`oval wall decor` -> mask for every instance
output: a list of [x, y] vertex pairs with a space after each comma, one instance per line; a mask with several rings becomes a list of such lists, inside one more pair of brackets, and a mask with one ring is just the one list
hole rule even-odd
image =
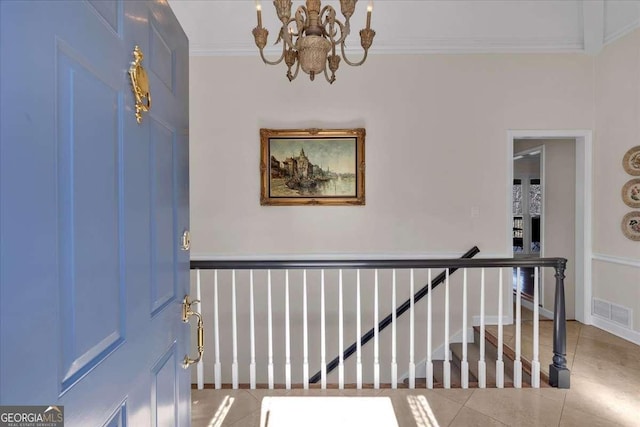
[[632, 208], [640, 208], [640, 178], [630, 179], [623, 187], [622, 190], [622, 199], [626, 205]]
[[625, 215], [622, 221], [622, 230], [624, 235], [631, 240], [636, 241], [640, 241], [640, 211], [633, 211]]
[[640, 176], [640, 146], [635, 146], [628, 150], [625, 154], [623, 158], [623, 167], [626, 172], [631, 175], [636, 176]]

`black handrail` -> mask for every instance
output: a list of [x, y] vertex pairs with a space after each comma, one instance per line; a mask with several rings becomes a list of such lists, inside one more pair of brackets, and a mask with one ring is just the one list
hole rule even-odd
[[317, 269], [399, 269], [456, 268], [476, 268], [537, 267], [565, 267], [567, 260], [563, 258], [528, 258], [524, 259], [506, 258], [486, 258], [474, 259], [453, 258], [449, 259], [410, 259], [352, 260], [190, 260], [191, 269], [247, 270], [256, 269], [254, 270]]
[[[378, 327], [379, 333], [393, 322], [393, 316], [392, 312], [379, 322]], [[399, 317], [411, 308], [411, 300], [408, 299], [396, 309], [396, 317]], [[374, 328], [370, 328], [360, 339], [361, 347], [374, 338]], [[357, 342], [353, 342], [343, 353], [343, 362], [357, 351]], [[429, 290], [429, 283], [414, 294], [414, 303], [418, 301], [428, 294]], [[431, 287], [432, 289], [446, 280], [446, 271], [442, 271], [436, 278], [432, 280]], [[326, 369], [327, 375], [339, 366], [340, 358], [338, 355], [327, 365]], [[475, 246], [462, 255], [460, 259], [470, 259], [481, 251]], [[323, 372], [319, 371], [309, 379], [310, 383], [316, 383], [321, 380]], [[453, 274], [458, 268], [449, 268], [449, 275]]]
[[[556, 281], [554, 309], [553, 362], [549, 367], [550, 385], [560, 388], [569, 388], [570, 381], [568, 369], [566, 365], [566, 328], [564, 290], [564, 273], [567, 261], [565, 258], [529, 258], [525, 259], [505, 258], [491, 258], [477, 259], [463, 258], [468, 254], [475, 251], [474, 255], [480, 251], [475, 246], [461, 258], [445, 259], [361, 260], [190, 260], [190, 269], [210, 269], [261, 270], [268, 269], [272, 270], [293, 269], [411, 269], [442, 268], [449, 269], [450, 273], [460, 268], [487, 268], [550, 267], [554, 268]], [[362, 344], [369, 341], [373, 335], [372, 329], [360, 339]], [[392, 322], [389, 315], [379, 325], [380, 331]], [[336, 367], [338, 363], [336, 358], [327, 365], [327, 372]], [[343, 353], [351, 355], [355, 350], [355, 343]], [[408, 309], [406, 301], [397, 310], [403, 313]], [[311, 378], [309, 382], [317, 382], [322, 375], [318, 373]], [[418, 292], [421, 298], [429, 292], [423, 288]], [[417, 293], [413, 301], [418, 300]], [[443, 276], [444, 272], [435, 279]]]

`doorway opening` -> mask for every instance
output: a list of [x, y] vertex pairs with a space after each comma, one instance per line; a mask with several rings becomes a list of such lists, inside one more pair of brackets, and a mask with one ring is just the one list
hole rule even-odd
[[[542, 256], [542, 252], [544, 233], [541, 232], [543, 221], [543, 187], [542, 183], [544, 159], [544, 145], [522, 150], [517, 143], [514, 148], [513, 167], [514, 174], [513, 185], [513, 208], [512, 212], [513, 226], [513, 257], [518, 258], [538, 258]], [[532, 303], [534, 296], [534, 269], [530, 267], [513, 270], [513, 287], [514, 293], [519, 285], [522, 297]], [[538, 290], [540, 297], [540, 301], [544, 301], [544, 286], [539, 286]]]
[[[549, 183], [545, 183], [545, 177], [548, 173], [548, 163], [551, 156], [549, 152], [542, 153], [542, 171], [540, 179], [542, 201], [539, 224], [540, 240], [540, 249], [537, 256], [549, 256], [572, 257], [573, 277], [571, 283], [565, 282], [565, 299], [572, 308], [572, 314], [567, 313], [569, 318], [574, 318], [585, 324], [591, 324], [591, 279], [592, 235], [591, 230], [592, 214], [592, 130], [524, 130], [520, 131], [508, 131], [507, 144], [508, 165], [507, 182], [507, 235], [508, 252], [514, 254], [514, 228], [521, 228], [514, 225], [514, 181], [516, 177], [514, 163], [514, 153], [519, 154], [527, 150], [536, 151], [535, 148], [543, 145], [540, 140], [568, 140], [575, 152], [572, 171], [572, 175], [567, 177], [575, 189], [574, 194], [565, 198], [572, 198], [574, 216], [569, 227], [573, 232], [570, 237], [572, 245], [571, 253], [565, 249], [561, 253], [549, 252], [549, 242], [545, 242], [545, 234], [549, 235], [549, 225], [548, 199]], [[553, 273], [549, 272], [545, 282], [549, 282], [542, 302], [550, 314], [553, 309], [555, 283]], [[526, 225], [530, 228], [530, 240], [526, 241], [524, 226], [522, 236], [522, 252], [528, 249], [527, 256], [533, 256], [537, 247], [535, 246], [534, 225], [530, 220]], [[526, 141], [531, 145], [515, 150], [516, 141]], [[526, 220], [523, 215], [523, 226]]]

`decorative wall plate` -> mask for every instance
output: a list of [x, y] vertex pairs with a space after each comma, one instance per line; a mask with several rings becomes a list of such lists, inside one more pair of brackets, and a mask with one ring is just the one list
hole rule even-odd
[[630, 179], [623, 187], [622, 190], [622, 199], [626, 205], [632, 208], [640, 208], [640, 178]]
[[628, 150], [625, 154], [623, 158], [623, 167], [626, 172], [631, 175], [636, 176], [640, 176], [640, 146], [635, 146]]
[[631, 240], [640, 241], [640, 211], [632, 211], [625, 215], [622, 221], [622, 230], [624, 235]]

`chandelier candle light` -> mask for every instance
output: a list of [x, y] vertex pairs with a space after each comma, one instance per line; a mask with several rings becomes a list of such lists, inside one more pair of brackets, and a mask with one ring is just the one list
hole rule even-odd
[[[344, 23], [337, 19], [335, 10], [331, 5], [321, 6], [321, 0], [306, 0], [306, 5], [298, 7], [293, 18], [291, 13], [292, 5], [292, 0], [273, 0], [278, 18], [282, 23], [276, 43], [283, 42], [281, 57], [274, 61], [270, 61], [265, 58], [263, 50], [267, 42], [268, 30], [262, 27], [262, 14], [260, 1], [256, 1], [257, 17], [258, 26], [252, 31], [262, 59], [266, 64], [276, 65], [284, 61], [288, 68], [287, 77], [290, 82], [297, 77], [300, 67], [313, 81], [316, 75], [323, 72], [327, 81], [333, 84], [341, 58], [350, 66], [361, 66], [367, 58], [368, 50], [371, 46], [376, 32], [370, 28], [372, 9], [372, 1], [370, 1], [367, 10], [366, 28], [360, 30], [360, 37], [361, 45], [364, 50], [364, 55], [360, 62], [351, 62], [345, 55], [345, 41], [350, 33], [350, 19], [354, 12], [357, 0], [340, 0], [341, 13], [344, 17]], [[340, 56], [336, 52], [336, 46], [340, 46]], [[332, 72], [329, 78], [327, 67]], [[295, 65], [295, 72], [291, 71]]]

